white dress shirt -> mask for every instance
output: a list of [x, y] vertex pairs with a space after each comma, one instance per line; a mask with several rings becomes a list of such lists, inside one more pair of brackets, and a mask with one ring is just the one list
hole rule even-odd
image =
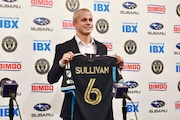
[[[87, 45], [76, 36], [75, 37], [80, 53], [83, 54], [87, 54], [85, 53], [90, 54], [96, 54], [97, 50], [97, 47], [93, 38], [91, 38], [91, 43], [87, 44]], [[59, 63], [60, 67], [65, 67], [65, 64], [62, 63], [60, 59]]]
[[81, 54], [87, 54], [85, 53], [92, 54], [96, 54], [97, 48], [97, 47], [93, 38], [91, 39], [91, 43], [87, 44], [87, 45], [76, 36], [75, 37], [76, 41]]

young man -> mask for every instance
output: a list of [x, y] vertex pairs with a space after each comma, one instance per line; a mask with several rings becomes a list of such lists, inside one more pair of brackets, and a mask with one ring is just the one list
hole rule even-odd
[[[93, 29], [93, 17], [90, 11], [91, 10], [86, 9], [85, 7], [74, 12], [73, 19], [73, 23], [76, 30], [76, 34], [72, 39], [61, 44], [56, 45], [55, 57], [53, 63], [52, 67], [48, 74], [48, 82], [51, 84], [58, 82], [60, 78], [63, 74], [65, 69], [65, 65], [73, 59], [74, 55], [74, 54], [78, 53], [85, 54], [85, 53], [92, 54], [103, 55], [107, 55], [107, 49], [105, 45], [92, 38], [91, 33]], [[65, 94], [65, 96], [61, 113], [61, 115], [60, 115], [63, 119], [64, 120], [71, 120], [71, 101], [72, 95], [70, 94]], [[123, 60], [120, 56], [116, 55], [115, 55], [117, 62], [120, 66], [123, 66]]]

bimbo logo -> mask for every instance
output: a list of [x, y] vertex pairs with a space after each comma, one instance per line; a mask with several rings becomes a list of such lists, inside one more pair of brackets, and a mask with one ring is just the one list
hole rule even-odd
[[22, 66], [21, 62], [14, 62], [4, 61], [0, 61], [0, 71], [21, 71], [22, 67]]
[[168, 86], [167, 87], [167, 83], [165, 82], [150, 82], [149, 85], [149, 90], [152, 91], [166, 91]]
[[46, 93], [50, 93], [54, 91], [54, 86], [50, 84], [42, 83], [33, 83], [32, 85], [31, 83], [31, 88], [32, 92], [37, 92]]
[[63, 21], [62, 22], [62, 29], [73, 29], [74, 30], [75, 29], [73, 23], [73, 21], [71, 20], [65, 20]]
[[166, 12], [166, 7], [161, 5], [157, 5], [149, 4], [147, 7], [148, 13], [152, 13], [165, 14]]
[[180, 101], [176, 101], [175, 104], [175, 108], [176, 110], [180, 110]]
[[180, 25], [174, 25], [174, 33], [180, 33]]
[[124, 64], [123, 71], [133, 71], [137, 72], [141, 70], [141, 66], [140, 63], [129, 63], [125, 62]]
[[46, 7], [50, 8], [53, 7], [53, 0], [31, 0], [31, 5], [33, 6], [42, 7]]
[[103, 43], [107, 48], [108, 51], [112, 51], [113, 49], [113, 47], [112, 42], [103, 42]]

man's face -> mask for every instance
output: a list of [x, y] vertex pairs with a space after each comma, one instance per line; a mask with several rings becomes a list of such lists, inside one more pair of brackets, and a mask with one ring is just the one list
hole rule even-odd
[[85, 11], [81, 11], [79, 14], [79, 16], [75, 22], [74, 21], [74, 25], [78, 33], [85, 35], [88, 35], [92, 32], [93, 28], [93, 21], [92, 14], [89, 12]]

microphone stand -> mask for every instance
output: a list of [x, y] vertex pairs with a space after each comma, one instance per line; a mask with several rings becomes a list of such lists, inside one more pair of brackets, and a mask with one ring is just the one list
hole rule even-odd
[[13, 120], [14, 114], [14, 109], [13, 105], [14, 107], [13, 101], [13, 97], [11, 97], [9, 101], [9, 116], [10, 120]]
[[122, 102], [123, 105], [122, 110], [123, 116], [123, 120], [126, 120], [127, 109], [126, 104], [126, 98], [123, 94], [123, 104]]

